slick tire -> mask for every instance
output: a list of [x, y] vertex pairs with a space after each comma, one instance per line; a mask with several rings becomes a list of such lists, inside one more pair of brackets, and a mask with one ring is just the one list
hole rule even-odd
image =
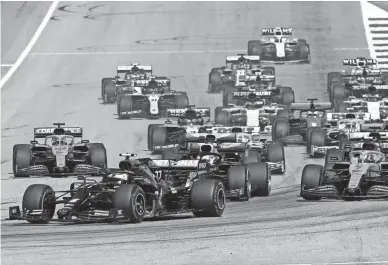
[[314, 157], [310, 155], [312, 150], [311, 147], [312, 145], [317, 146], [325, 146], [326, 144], [326, 134], [324, 130], [316, 128], [308, 128], [307, 133], [307, 141], [306, 150], [310, 157]]
[[247, 201], [250, 199], [251, 195], [251, 185], [250, 176], [245, 166], [231, 166], [228, 171], [226, 176], [227, 180], [227, 186], [229, 190], [245, 189], [244, 190], [244, 194], [240, 197], [237, 199], [243, 199]]
[[135, 184], [126, 184], [119, 187], [116, 191], [113, 197], [113, 206], [115, 209], [122, 210], [123, 215], [127, 219], [132, 223], [139, 223], [143, 220], [146, 213], [146, 196], [142, 188]]
[[92, 143], [90, 147], [90, 162], [92, 166], [102, 168], [107, 168], [107, 153], [104, 144], [100, 143]]
[[160, 127], [160, 124], [150, 124], [149, 126], [148, 124], [147, 140], [147, 145], [149, 151], [150, 149], [150, 152], [153, 148], [152, 137], [154, 128]]
[[[301, 185], [301, 191], [303, 187], [306, 189], [312, 189], [317, 187], [321, 185], [323, 176], [323, 166], [319, 165], [310, 164], [305, 166], [302, 172]], [[311, 196], [301, 196], [306, 200], [320, 200], [320, 198], [319, 197]]]
[[272, 137], [273, 141], [276, 141], [284, 137], [288, 136], [289, 132], [289, 121], [288, 119], [278, 118], [277, 120], [276, 118], [272, 126]]
[[121, 98], [120, 96], [117, 104], [118, 114], [118, 118], [120, 119], [126, 117], [124, 118], [129, 118], [129, 116], [126, 116], [122, 115], [122, 112], [128, 112], [133, 110], [132, 101], [132, 97], [128, 96], [122, 96]]
[[187, 95], [185, 94], [183, 95], [175, 95], [174, 102], [174, 107], [177, 108], [184, 108], [188, 106], [189, 104], [189, 100]]
[[292, 91], [283, 91], [281, 95], [281, 103], [279, 104], [283, 104], [289, 106], [293, 103], [295, 102], [295, 98], [294, 91], [290, 90]]
[[278, 109], [277, 116], [275, 117], [284, 118], [288, 118], [290, 115], [290, 111], [283, 109], [279, 110]]
[[282, 174], [286, 171], [285, 158], [284, 148], [282, 144], [278, 142], [274, 142], [267, 145], [267, 148], [266, 161], [279, 164], [279, 163], [283, 163], [282, 168], [283, 166], [283, 168], [274, 172], [276, 174]]
[[351, 107], [350, 106], [350, 104], [348, 103], [341, 102], [337, 102], [337, 104], [335, 106], [335, 112], [347, 112], [347, 108]]
[[345, 87], [343, 85], [337, 84], [338, 85], [334, 85], [333, 90], [332, 97], [332, 101], [333, 105], [338, 104], [336, 103], [342, 102], [345, 98]]
[[156, 145], [157, 146], [162, 146], [166, 144], [167, 135], [167, 131], [166, 128], [162, 127], [157, 127], [153, 129], [151, 137], [152, 146], [151, 147], [151, 151], [154, 151]]
[[216, 69], [212, 69], [211, 73], [209, 75], [209, 93], [216, 93], [220, 92], [220, 87], [222, 82], [221, 77], [221, 75], [219, 71], [217, 71], [218, 69], [217, 67]]
[[252, 163], [256, 163], [261, 161], [260, 153], [258, 151], [254, 150], [248, 150], [247, 153], [246, 157], [244, 159], [244, 164]]
[[102, 97], [103, 103], [112, 103], [114, 102], [116, 97], [116, 93], [115, 80], [112, 78], [103, 78], [102, 81]]
[[233, 99], [233, 93], [238, 91], [238, 88], [234, 87], [233, 84], [228, 83], [223, 86], [223, 105], [224, 107], [228, 107], [229, 104], [238, 104], [239, 100], [237, 99]]
[[31, 164], [31, 156], [32, 158], [31, 150], [31, 146], [28, 144], [17, 144], [19, 145], [14, 145], [13, 150], [13, 173], [15, 177], [28, 177], [30, 176], [25, 173], [23, 173], [19, 172], [20, 169], [24, 169], [28, 168]]
[[305, 43], [300, 43], [302, 44], [298, 45], [298, 50], [299, 58], [302, 59], [309, 59], [310, 55], [310, 49], [309, 45]]
[[341, 82], [341, 73], [339, 72], [330, 72], [329, 74], [328, 72], [327, 79], [327, 91], [330, 95], [331, 91], [331, 84], [334, 82]]
[[259, 40], [249, 40], [248, 43], [247, 52], [248, 56], [253, 55], [257, 55], [261, 56], [262, 52], [261, 41]]
[[191, 200], [191, 204], [193, 211], [194, 216], [199, 217], [218, 217], [222, 216], [225, 208], [226, 202], [226, 195], [225, 188], [221, 181], [216, 179], [201, 179], [194, 182], [192, 187], [190, 196]]
[[271, 192], [271, 173], [270, 171], [267, 163], [263, 163], [259, 162], [260, 163], [251, 163], [247, 164], [250, 176], [252, 188], [252, 195], [255, 196], [269, 196]]
[[55, 192], [50, 186], [42, 184], [33, 184], [28, 187], [25, 192], [23, 196], [22, 203], [22, 209], [29, 211], [37, 210], [41, 210], [48, 211], [48, 219], [34, 220], [26, 220], [30, 223], [35, 224], [45, 224], [49, 223], [50, 219], [52, 219], [54, 215], [56, 206], [55, 199]]

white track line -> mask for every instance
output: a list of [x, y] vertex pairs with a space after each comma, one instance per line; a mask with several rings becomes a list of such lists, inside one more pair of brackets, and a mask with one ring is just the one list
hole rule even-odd
[[26, 57], [30, 52], [34, 45], [37, 41], [40, 36], [47, 25], [59, 2], [60, 1], [53, 1], [53, 2], [49, 9], [40, 25], [30, 41], [25, 48], [15, 63], [12, 67], [0, 81], [0, 90], [4, 85], [20, 66]]
[[366, 36], [371, 57], [377, 59], [378, 63], [380, 67], [383, 71], [388, 71], [388, 12], [364, 0], [361, 0], [360, 2]]

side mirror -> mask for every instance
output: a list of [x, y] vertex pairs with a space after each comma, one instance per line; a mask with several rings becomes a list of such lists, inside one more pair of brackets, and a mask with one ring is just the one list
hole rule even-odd
[[81, 142], [85, 144], [89, 143], [89, 140], [82, 140]]
[[84, 181], [85, 181], [85, 177], [83, 176], [77, 176], [77, 180]]
[[29, 144], [33, 144], [34, 145], [39, 143], [35, 140], [33, 140], [29, 142], [31, 143]]

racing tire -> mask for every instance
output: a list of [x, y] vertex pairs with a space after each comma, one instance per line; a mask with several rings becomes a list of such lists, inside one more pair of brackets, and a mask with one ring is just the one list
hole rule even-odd
[[269, 162], [278, 164], [279, 162], [282, 163], [282, 169], [274, 171], [273, 173], [278, 174], [282, 174], [286, 171], [285, 158], [284, 146], [280, 143], [278, 142], [274, 142], [276, 143], [271, 143], [267, 145], [266, 161]]
[[385, 85], [388, 85], [388, 73], [382, 73], [381, 77], [383, 81], [384, 86]]
[[341, 84], [334, 84], [332, 89], [332, 93], [330, 99], [331, 97], [331, 101], [335, 107], [335, 104], [340, 102], [344, 101], [345, 97], [345, 87]]
[[293, 102], [294, 104], [295, 100], [294, 91], [290, 90], [292, 91], [283, 91], [281, 95], [281, 103], [279, 103], [285, 105], [290, 106]]
[[218, 217], [222, 216], [225, 208], [226, 202], [226, 195], [225, 188], [223, 184], [220, 180], [214, 179], [201, 179], [194, 182], [191, 191], [190, 196], [191, 200], [191, 204], [193, 211], [194, 216], [199, 217]]
[[298, 46], [298, 50], [299, 58], [302, 59], [308, 59], [309, 61], [310, 53], [310, 49], [308, 44], [303, 43], [299, 45]]
[[214, 120], [216, 120], [216, 118], [218, 115], [223, 109], [223, 107], [216, 107], [214, 113]]
[[102, 168], [107, 168], [107, 153], [104, 144], [100, 143], [92, 143], [90, 147], [90, 162], [92, 166]]
[[223, 90], [223, 106], [226, 107], [230, 104], [238, 104], [239, 100], [237, 99], [233, 99], [233, 92], [237, 92], [238, 90], [237, 88], [230, 84], [225, 84]]
[[175, 95], [174, 102], [175, 108], [184, 108], [188, 106], [189, 104], [189, 100], [187, 95], [185, 94], [183, 95]]
[[262, 52], [261, 41], [259, 40], [249, 40], [248, 42], [247, 55], [249, 56], [253, 55], [257, 55], [261, 56]]
[[55, 212], [56, 204], [55, 192], [50, 186], [43, 184], [33, 184], [28, 187], [24, 193], [22, 201], [22, 209], [27, 211], [39, 210], [48, 211], [48, 219], [32, 220], [26, 220], [30, 223], [35, 224], [48, 224], [53, 217]]
[[[301, 183], [301, 192], [303, 187], [306, 189], [312, 189], [317, 187], [321, 185], [322, 184], [323, 174], [323, 168], [321, 165], [309, 164], [304, 167], [304, 168], [302, 172]], [[320, 197], [312, 196], [303, 196], [301, 195], [302, 198], [306, 200], [318, 200], [322, 199]]]
[[307, 41], [304, 39], [298, 39], [297, 42], [298, 45], [305, 44], [307, 44]]
[[148, 150], [150, 150], [151, 152], [152, 146], [152, 135], [154, 128], [156, 128], [160, 126], [160, 124], [151, 124], [149, 125], [148, 126], [147, 140], [147, 144]]
[[251, 163], [247, 164], [250, 176], [252, 188], [252, 195], [257, 196], [269, 196], [271, 192], [271, 172], [267, 163], [263, 163], [259, 162], [260, 163]]
[[272, 126], [272, 137], [273, 141], [276, 141], [284, 137], [288, 136], [289, 132], [289, 120], [287, 119], [275, 119], [275, 120]]
[[123, 216], [127, 219], [132, 223], [139, 223], [143, 220], [146, 213], [146, 196], [142, 188], [135, 184], [126, 184], [119, 187], [116, 191], [113, 197], [113, 207], [118, 210], [122, 210]]
[[116, 90], [114, 78], [103, 78], [102, 81], [102, 99], [104, 104], [109, 103], [114, 103], [116, 98]]
[[152, 143], [151, 147], [151, 151], [154, 151], [156, 145], [157, 146], [162, 146], [166, 144], [167, 132], [166, 128], [162, 127], [157, 127], [152, 130], [151, 141]]
[[330, 72], [329, 74], [328, 72], [327, 79], [327, 89], [328, 93], [331, 93], [331, 84], [334, 82], [341, 82], [341, 76], [342, 76], [340, 72]]
[[231, 117], [229, 113], [229, 112], [223, 110], [219, 112], [215, 118], [215, 121], [217, 125], [228, 126], [230, 126], [230, 121]]
[[319, 128], [308, 128], [307, 133], [307, 141], [306, 150], [310, 157], [316, 157], [311, 155], [312, 149], [312, 145], [317, 146], [325, 146], [326, 144], [326, 132], [323, 130]]
[[208, 92], [211, 93], [217, 93], [221, 91], [221, 86], [222, 82], [221, 75], [217, 70], [219, 70], [219, 68], [213, 68], [210, 74], [209, 75], [209, 87]]
[[[117, 105], [118, 113], [118, 117], [119, 119], [124, 118], [124, 117], [121, 113], [123, 112], [127, 112], [132, 111], [132, 97], [128, 96], [123, 96], [119, 98]], [[130, 118], [127, 116], [126, 115], [125, 118]]]
[[340, 139], [339, 144], [339, 149], [344, 150], [346, 149], [346, 145], [349, 144], [350, 140], [349, 142], [349, 139], [345, 138], [341, 138], [343, 139]]
[[31, 156], [32, 158], [31, 150], [31, 146], [28, 144], [18, 144], [13, 146], [13, 173], [15, 177], [31, 177], [26, 173], [17, 172], [21, 169], [29, 168], [31, 164]]
[[251, 196], [251, 186], [250, 175], [247, 171], [247, 168], [244, 166], [231, 166], [228, 171], [226, 176], [227, 180], [227, 186], [229, 190], [231, 190], [244, 189], [244, 193], [243, 195], [238, 197], [237, 199], [243, 199], [248, 202]]

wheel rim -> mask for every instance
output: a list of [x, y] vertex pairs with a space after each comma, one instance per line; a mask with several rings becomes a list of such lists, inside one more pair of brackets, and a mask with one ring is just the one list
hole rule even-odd
[[142, 216], [145, 212], [145, 199], [143, 195], [144, 194], [139, 193], [139, 195], [138, 193], [135, 199], [135, 210], [138, 215]]
[[224, 209], [225, 205], [225, 193], [223, 189], [222, 188], [218, 190], [217, 195], [216, 202], [219, 209]]

